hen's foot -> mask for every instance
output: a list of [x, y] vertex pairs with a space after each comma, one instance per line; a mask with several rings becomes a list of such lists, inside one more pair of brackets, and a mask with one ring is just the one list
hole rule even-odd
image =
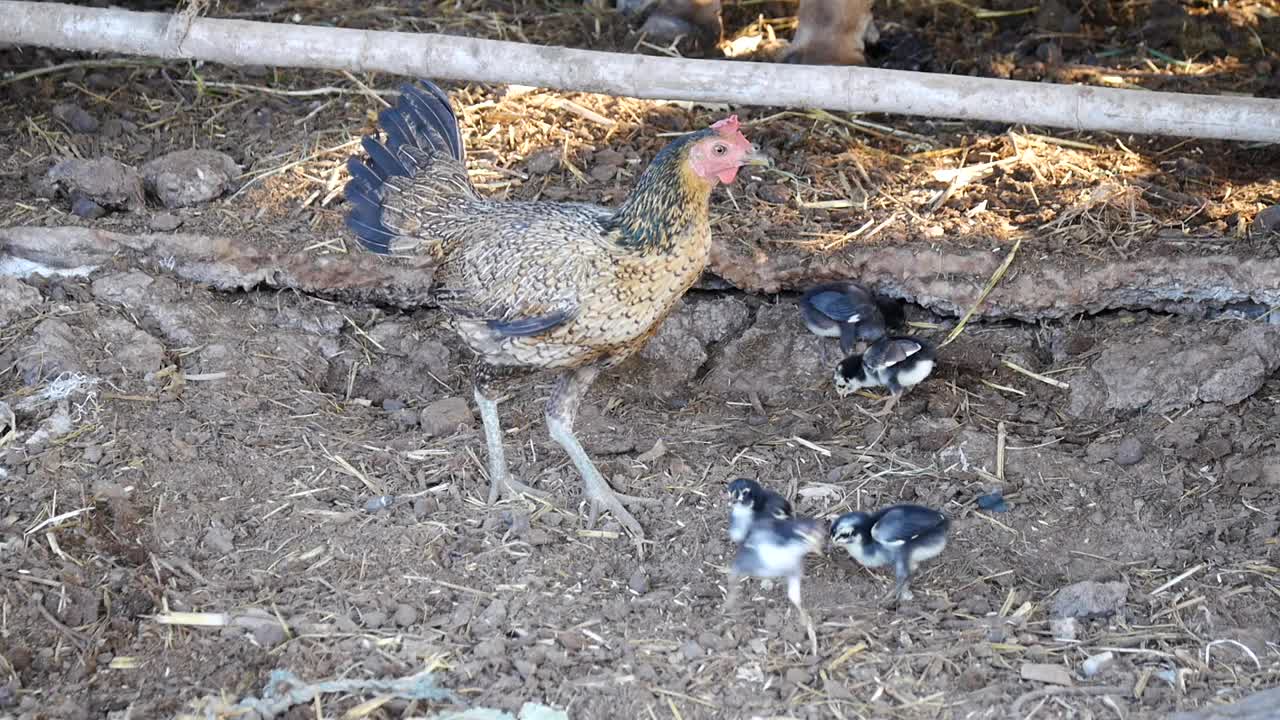
[[509, 476], [491, 479], [488, 504], [492, 505], [501, 500], [517, 499], [524, 496], [528, 496], [544, 500], [550, 497], [549, 493], [537, 489], [513, 479]]
[[590, 507], [588, 525], [593, 527], [601, 511], [608, 511], [635, 539], [637, 543], [644, 539], [643, 527], [627, 509], [627, 505], [658, 505], [659, 501], [653, 499], [626, 495], [615, 492], [598, 473], [586, 473], [584, 479], [585, 493], [590, 502]]

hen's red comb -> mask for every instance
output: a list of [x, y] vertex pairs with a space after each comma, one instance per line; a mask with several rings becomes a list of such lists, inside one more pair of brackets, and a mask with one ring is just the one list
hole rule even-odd
[[732, 115], [711, 125], [712, 129], [716, 130], [719, 135], [731, 136], [739, 131], [739, 122], [736, 115]]

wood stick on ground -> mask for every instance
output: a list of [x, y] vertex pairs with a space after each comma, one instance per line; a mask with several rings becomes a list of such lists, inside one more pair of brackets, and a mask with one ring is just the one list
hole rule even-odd
[[683, 59], [600, 52], [433, 34], [403, 33], [194, 17], [184, 34], [168, 32], [173, 15], [14, 0], [0, 0], [0, 43], [209, 61], [233, 65], [259, 65], [386, 73], [446, 80], [524, 85], [643, 98], [905, 114], [1089, 130], [1270, 142], [1280, 141], [1280, 100], [1128, 90], [855, 67], [839, 67]]

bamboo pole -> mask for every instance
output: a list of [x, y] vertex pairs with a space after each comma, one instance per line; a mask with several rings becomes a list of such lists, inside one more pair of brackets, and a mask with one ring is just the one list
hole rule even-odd
[[187, 28], [179, 16], [16, 0], [0, 0], [0, 43], [37, 45], [72, 50], [203, 60], [231, 65], [260, 65], [390, 73], [396, 75], [503, 84], [515, 84], [643, 98], [902, 114], [1089, 130], [1267, 142], [1280, 141], [1280, 101], [1229, 96], [1194, 95], [1015, 81], [867, 68], [810, 66], [669, 58], [590, 51], [442, 35], [385, 32], [196, 17]]

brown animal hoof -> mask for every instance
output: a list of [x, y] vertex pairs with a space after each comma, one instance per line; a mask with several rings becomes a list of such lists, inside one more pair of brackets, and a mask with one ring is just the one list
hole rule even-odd
[[670, 45], [681, 41], [694, 49], [709, 49], [718, 43], [721, 33], [721, 27], [718, 17], [715, 23], [700, 25], [680, 17], [656, 13], [649, 16], [641, 28], [641, 31], [649, 42], [658, 45]]
[[790, 46], [779, 59], [785, 63], [817, 65], [865, 65], [865, 44], [877, 42], [879, 34], [873, 22], [871, 0], [801, 0], [798, 16], [798, 26]]

